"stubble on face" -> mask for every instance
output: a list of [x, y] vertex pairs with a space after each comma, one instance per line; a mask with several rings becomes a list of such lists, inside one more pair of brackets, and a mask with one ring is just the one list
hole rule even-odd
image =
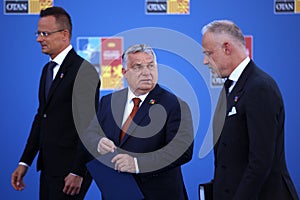
[[203, 49], [204, 55], [204, 64], [207, 65], [211, 72], [219, 77], [223, 78], [224, 77], [224, 73], [227, 71], [225, 66], [226, 66], [225, 62], [226, 60], [224, 52], [221, 43], [222, 45], [222, 40], [219, 36], [209, 32], [208, 32], [203, 35], [202, 42]]

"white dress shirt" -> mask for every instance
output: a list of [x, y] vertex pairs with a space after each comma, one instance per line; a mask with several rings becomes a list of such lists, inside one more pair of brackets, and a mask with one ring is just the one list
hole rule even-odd
[[147, 93], [143, 95], [138, 96], [134, 95], [130, 88], [129, 87], [128, 92], [127, 99], [124, 112], [123, 116], [122, 127], [123, 125], [129, 116], [133, 108], [134, 104], [132, 99], [135, 98], [139, 98], [141, 101], [139, 105], [140, 106], [143, 102], [147, 96], [149, 94]]
[[60, 67], [64, 60], [67, 55], [72, 48], [72, 45], [70, 45], [66, 48], [60, 53], [52, 60], [50, 58], [50, 61], [53, 61], [58, 64], [53, 68], [53, 80], [57, 74], [58, 70], [59, 72]]
[[229, 88], [228, 92], [230, 93], [234, 87], [236, 83], [241, 75], [245, 68], [248, 64], [250, 62], [250, 58], [248, 57], [246, 57], [238, 66], [230, 75], [228, 78], [229, 79], [233, 81], [231, 86]]
[[[140, 106], [143, 102], [149, 93], [147, 93], [143, 95], [138, 96], [134, 95], [129, 86], [128, 88], [128, 92], [127, 99], [123, 116], [122, 125], [123, 127], [123, 125], [129, 116], [133, 108], [134, 104], [132, 99], [135, 98], [139, 98], [141, 101], [139, 105]], [[137, 159], [138, 158], [134, 157], [134, 161], [136, 169], [136, 173], [139, 173], [139, 169]]]

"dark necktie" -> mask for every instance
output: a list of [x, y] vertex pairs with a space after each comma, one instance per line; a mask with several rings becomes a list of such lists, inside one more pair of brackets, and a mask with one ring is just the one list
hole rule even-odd
[[57, 64], [56, 62], [52, 61], [51, 60], [48, 64], [46, 76], [45, 89], [45, 96], [47, 100], [48, 95], [53, 79], [53, 69]]
[[130, 125], [130, 122], [131, 124], [133, 117], [134, 119], [134, 116], [136, 113], [139, 107], [139, 104], [141, 100], [142, 99], [136, 98], [131, 99], [133, 100], [134, 105], [132, 110], [129, 116], [125, 122], [122, 128], [120, 136], [120, 143], [124, 137], [127, 130]]
[[230, 86], [232, 85], [233, 81], [227, 78], [227, 79], [224, 84], [224, 88], [225, 88], [226, 95], [228, 95]]

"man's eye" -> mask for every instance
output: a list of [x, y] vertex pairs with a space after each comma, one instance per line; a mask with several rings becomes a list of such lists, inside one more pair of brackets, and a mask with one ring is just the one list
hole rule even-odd
[[209, 56], [213, 53], [210, 51], [205, 51], [203, 53], [207, 56]]

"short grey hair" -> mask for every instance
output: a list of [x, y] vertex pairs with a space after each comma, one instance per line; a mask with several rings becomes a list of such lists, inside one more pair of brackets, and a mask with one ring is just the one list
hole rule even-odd
[[230, 36], [234, 39], [241, 43], [244, 46], [246, 46], [244, 36], [240, 28], [233, 22], [229, 20], [215, 20], [206, 25], [202, 28], [202, 32], [203, 36], [206, 32], [210, 32], [216, 34], [226, 34]]
[[122, 60], [123, 68], [126, 69], [127, 69], [127, 65], [128, 57], [129, 54], [133, 54], [139, 52], [144, 52], [150, 55], [153, 55], [155, 65], [157, 63], [156, 58], [156, 57], [155, 53], [151, 47], [145, 44], [136, 44], [131, 46], [126, 50], [125, 50], [122, 56]]

